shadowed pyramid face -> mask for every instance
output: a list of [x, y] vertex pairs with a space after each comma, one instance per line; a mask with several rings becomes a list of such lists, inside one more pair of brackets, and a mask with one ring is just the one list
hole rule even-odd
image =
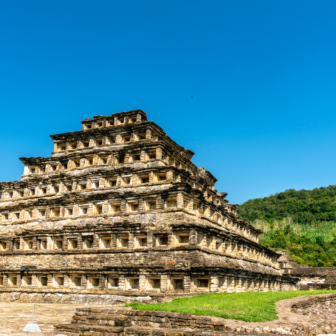
[[[237, 217], [237, 206], [228, 204], [225, 193], [218, 193], [214, 188], [217, 179], [207, 170], [192, 163], [193, 152], [180, 146], [167, 136], [160, 126], [147, 121], [146, 113], [139, 110], [82, 120], [82, 131], [53, 135], [54, 151], [50, 157], [20, 158], [25, 166], [21, 181], [1, 183], [0, 216], [1, 223], [0, 250], [1, 257], [0, 296], [12, 288], [14, 292], [26, 291], [26, 287], [34, 288], [35, 294], [26, 294], [26, 299], [47, 302], [46, 290], [54, 296], [62, 291], [62, 301], [78, 303], [83, 294], [105, 295], [103, 302], [110, 304], [115, 300], [110, 292], [137, 297], [142, 293], [158, 292], [181, 293], [196, 293], [201, 292], [275, 290], [292, 286], [296, 280], [283, 277], [277, 263], [278, 254], [258, 244], [259, 231]], [[24, 279], [19, 271], [22, 265], [37, 266], [27, 270]]]

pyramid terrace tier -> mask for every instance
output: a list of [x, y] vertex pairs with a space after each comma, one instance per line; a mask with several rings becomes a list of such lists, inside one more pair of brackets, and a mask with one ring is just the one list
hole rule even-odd
[[[174, 158], [182, 164], [189, 165], [191, 170], [196, 170], [196, 166], [190, 161], [194, 154], [191, 150], [186, 150], [171, 139], [158, 125], [153, 122], [146, 122], [139, 125], [128, 125], [111, 129], [109, 128], [95, 129], [87, 131], [70, 132], [51, 136], [54, 143], [54, 149], [53, 156], [61, 156], [65, 154], [87, 151], [89, 149], [96, 149], [122, 148], [130, 145], [137, 146], [141, 146], [146, 143], [154, 143], [158, 142], [163, 144], [166, 149], [166, 155]], [[211, 176], [215, 183], [217, 180], [212, 176]]]
[[[119, 253], [126, 249], [130, 252], [142, 250], [148, 251], [152, 248], [179, 250], [183, 250], [196, 246], [212, 253], [228, 257], [232, 259], [246, 258], [246, 262], [257, 263], [273, 269], [269, 272], [279, 272], [278, 259], [279, 255], [275, 252], [240, 234], [229, 231], [214, 224], [210, 225], [199, 218], [196, 224], [186, 224], [186, 222], [195, 222], [190, 214], [179, 211], [129, 216], [128, 221], [120, 222], [122, 217], [116, 217], [113, 224], [109, 224], [111, 220], [103, 217], [94, 219], [84, 218], [76, 222], [58, 221], [46, 221], [42, 223], [32, 223], [28, 225], [17, 225], [14, 232], [8, 231], [2, 233], [0, 237], [0, 255], [33, 255], [37, 253], [57, 255], [64, 252], [72, 254], [89, 253], [97, 249], [104, 253], [113, 251]], [[139, 219], [143, 223], [133, 223]], [[156, 260], [159, 266], [161, 261]], [[12, 266], [16, 264], [12, 262]]]
[[[194, 164], [184, 158], [177, 159], [169, 154], [170, 148], [164, 143], [150, 143], [132, 144], [125, 146], [113, 146], [107, 147], [103, 150], [100, 148], [92, 148], [82, 152], [66, 153], [58, 157], [44, 158], [40, 157], [34, 158], [20, 158], [25, 165], [22, 181], [32, 180], [38, 182], [47, 178], [57, 177], [64, 178], [75, 176], [81, 176], [91, 173], [96, 170], [107, 171], [127, 171], [131, 173], [145, 169], [159, 167], [169, 167], [174, 168], [175, 176], [171, 176], [172, 181], [179, 180], [192, 182], [194, 187], [204, 191], [205, 195], [208, 199], [216, 199], [217, 202], [228, 203], [225, 199], [226, 193], [218, 193], [214, 188], [214, 183], [217, 181], [210, 172], [201, 167], [197, 168]], [[5, 183], [2, 187], [8, 187]], [[2, 189], [0, 184], [0, 191]]]
[[[222, 229], [200, 224], [175, 223], [168, 228], [164, 228], [142, 223], [120, 222], [112, 224], [93, 224], [91, 220], [87, 225], [64, 226], [60, 229], [24, 229], [14, 237], [10, 238], [5, 235], [0, 237], [1, 244], [0, 283], [1, 288], [35, 288], [54, 290], [65, 289], [70, 290], [134, 290], [183, 291], [188, 292], [207, 291], [276, 290], [275, 283], [295, 285], [295, 280], [282, 277], [277, 262], [278, 254], [238, 235], [230, 234]], [[255, 285], [242, 288], [238, 283], [242, 281], [257, 281]], [[237, 277], [235, 286], [231, 287], [225, 284], [226, 279], [230, 282]], [[176, 220], [172, 214], [164, 214], [165, 221], [172, 217]], [[178, 289], [173, 283], [174, 279], [180, 279]], [[142, 285], [138, 283], [139, 278], [145, 281]], [[156, 278], [155, 287], [150, 283]], [[261, 285], [265, 280], [269, 284], [265, 286]], [[151, 220], [147, 217], [146, 222]]]
[[60, 177], [43, 180], [34, 180], [5, 183], [0, 184], [5, 191], [5, 197], [0, 203], [0, 223], [6, 226], [5, 230], [16, 230], [16, 225], [33, 223], [37, 221], [79, 221], [84, 218], [94, 219], [103, 216], [112, 220], [121, 216], [135, 216], [148, 213], [159, 212], [183, 211], [197, 218], [203, 219], [209, 224], [213, 223], [228, 230], [238, 233], [254, 241], [258, 241], [258, 235], [262, 232], [249, 224], [239, 219], [236, 213], [236, 207], [229, 205], [225, 202], [221, 202], [221, 198], [212, 198], [189, 182], [181, 182], [181, 174], [174, 173], [175, 168], [167, 171], [162, 168], [157, 168], [153, 170], [145, 170], [137, 174], [123, 173], [117, 174], [104, 171], [99, 174], [95, 172], [89, 175], [68, 177], [67, 179]]
[[[95, 269], [79, 271], [73, 270], [55, 271], [57, 270], [39, 271], [31, 269], [21, 272], [8, 271], [0, 272], [0, 299], [4, 301], [13, 299], [13, 295], [7, 295], [15, 292], [14, 299], [20, 302], [33, 302], [83, 304], [112, 304], [138, 301], [142, 302], [163, 298], [168, 294], [182, 296], [193, 294], [209, 293], [257, 292], [280, 291], [291, 291], [296, 290], [296, 279], [288, 277], [266, 275], [250, 272], [239, 272], [225, 268], [219, 269], [212, 269], [203, 267], [193, 269], [188, 272], [182, 271], [148, 270], [122, 269], [106, 271], [100, 271]], [[50, 296], [56, 294], [56, 298], [52, 300], [45, 300]]]
[[46, 158], [43, 157], [19, 158], [25, 164], [24, 173], [22, 177], [26, 179], [44, 175], [51, 175], [57, 173], [75, 170], [81, 170], [92, 166], [101, 167], [121, 165], [141, 167], [142, 166], [153, 166], [157, 165], [162, 166], [173, 166], [188, 171], [192, 177], [201, 179], [212, 189], [216, 180], [211, 173], [202, 168], [198, 168], [190, 161], [179, 154], [172, 152], [170, 147], [163, 142], [145, 142], [141, 143], [131, 143], [127, 145], [119, 145], [102, 147], [90, 147], [82, 151], [69, 152]]
[[133, 125], [142, 123], [147, 121], [147, 113], [139, 109], [137, 110], [127, 111], [123, 112], [115, 113], [109, 116], [96, 115], [91, 118], [84, 119], [82, 122], [82, 131], [86, 131], [94, 129], [109, 128], [113, 128], [117, 126]]

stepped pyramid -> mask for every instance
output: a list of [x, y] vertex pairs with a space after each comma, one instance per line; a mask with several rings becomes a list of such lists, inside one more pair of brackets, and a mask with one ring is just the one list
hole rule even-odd
[[82, 131], [51, 135], [54, 145], [54, 151], [50, 157], [19, 158], [24, 164], [24, 173], [20, 181], [0, 183], [0, 301], [16, 300], [23, 302], [95, 303], [104, 304], [129, 301], [162, 301], [168, 294], [174, 296], [208, 292], [269, 291], [295, 289], [296, 280], [282, 275], [277, 261], [280, 255], [258, 244], [259, 230], [237, 217], [237, 205], [230, 205], [226, 199], [227, 194], [217, 192], [214, 187], [217, 180], [209, 171], [192, 163], [193, 152], [178, 145], [155, 123], [147, 120], [147, 115], [141, 109], [104, 116], [97, 115], [90, 119], [82, 120]]

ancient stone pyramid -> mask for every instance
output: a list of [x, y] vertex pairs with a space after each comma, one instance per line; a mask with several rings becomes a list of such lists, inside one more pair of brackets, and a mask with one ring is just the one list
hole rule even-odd
[[82, 121], [82, 131], [51, 135], [55, 147], [51, 157], [20, 158], [25, 166], [21, 181], [0, 183], [0, 218], [1, 224], [0, 249], [0, 300], [13, 300], [43, 302], [62, 302], [111, 304], [118, 301], [143, 300], [161, 300], [167, 295], [182, 295], [203, 292], [265, 291], [294, 289], [296, 280], [282, 276], [277, 260], [280, 255], [258, 244], [258, 236], [261, 232], [237, 217], [237, 205], [229, 205], [225, 193], [218, 193], [214, 188], [216, 178], [207, 170], [192, 163], [193, 152], [178, 145], [155, 123], [147, 120], [147, 115], [141, 109], [104, 116], [98, 115]]

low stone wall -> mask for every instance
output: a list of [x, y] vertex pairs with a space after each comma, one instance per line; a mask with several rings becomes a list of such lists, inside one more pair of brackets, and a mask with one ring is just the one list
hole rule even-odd
[[18, 291], [16, 292], [4, 292], [0, 293], [0, 302], [8, 302], [31, 303], [53, 303], [64, 304], [87, 305], [121, 305], [132, 302], [151, 303], [169, 301], [172, 299], [162, 294], [154, 294], [142, 293], [139, 295], [135, 295], [135, 293], [125, 293], [122, 295], [98, 294], [77, 294], [57, 292], [51, 292], [47, 293], [39, 292], [34, 292]]
[[[72, 319], [71, 324], [61, 325], [55, 325], [55, 331], [64, 333], [68, 333], [76, 335], [84, 335], [103, 336], [113, 334], [113, 336], [130, 335], [173, 335], [177, 336], [190, 335], [190, 329], [198, 334], [204, 332], [228, 332], [229, 330], [223, 322], [214, 321], [211, 317], [193, 316], [189, 314], [155, 311], [140, 311], [128, 309], [122, 309], [118, 310], [114, 309], [94, 308], [78, 308]], [[185, 330], [189, 330], [189, 333]]]
[[336, 267], [297, 267], [303, 265], [298, 265], [294, 264], [295, 266], [290, 273], [290, 276], [301, 279], [300, 280], [297, 285], [299, 290], [327, 290], [336, 289]]
[[315, 305], [320, 303], [331, 302], [336, 302], [336, 294], [330, 294], [328, 295], [322, 296], [310, 297], [306, 299], [292, 305], [291, 309], [293, 312], [297, 312], [300, 309], [304, 309]]
[[332, 284], [324, 283], [323, 284], [319, 283], [315, 283], [301, 284], [299, 282], [298, 286], [297, 284], [298, 290], [305, 290], [303, 291], [310, 290], [336, 290], [336, 284]]

